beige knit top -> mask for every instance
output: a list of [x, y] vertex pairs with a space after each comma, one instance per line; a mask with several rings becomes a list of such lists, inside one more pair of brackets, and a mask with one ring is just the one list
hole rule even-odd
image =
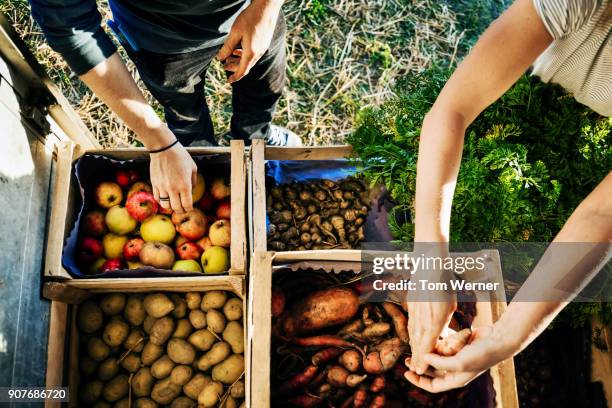
[[533, 74], [539, 76], [543, 81], [556, 83], [573, 93], [576, 100], [588, 106], [603, 116], [612, 116], [612, 0], [533, 0], [537, 11], [547, 29], [553, 38], [553, 42], [537, 59], [533, 65]]

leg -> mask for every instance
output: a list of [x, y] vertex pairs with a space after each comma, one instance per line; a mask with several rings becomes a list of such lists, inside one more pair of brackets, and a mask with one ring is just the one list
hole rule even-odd
[[205, 100], [203, 83], [206, 70], [216, 52], [216, 49], [205, 49], [183, 54], [167, 55], [153, 53], [145, 51], [128, 52], [136, 65], [142, 79], [151, 93], [164, 108], [165, 119], [169, 127], [185, 147], [195, 140], [203, 140], [205, 144], [216, 145], [214, 138], [214, 131], [208, 108]]
[[286, 60], [285, 41], [286, 25], [282, 12], [279, 16], [271, 44], [268, 50], [245, 77], [233, 84], [233, 93], [232, 98], [233, 116], [231, 122], [231, 131], [233, 138], [246, 140], [260, 138], [265, 138], [268, 133], [277, 102], [281, 95], [286, 81]]

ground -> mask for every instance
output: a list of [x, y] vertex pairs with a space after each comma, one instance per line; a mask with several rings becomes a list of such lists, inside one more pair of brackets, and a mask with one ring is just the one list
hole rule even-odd
[[[432, 0], [379, 0], [363, 2], [358, 0], [290, 0], [283, 6], [288, 25], [287, 45], [289, 81], [275, 117], [275, 122], [286, 126], [299, 134], [307, 145], [338, 144], [352, 131], [356, 113], [365, 107], [379, 104], [391, 94], [395, 83], [403, 77], [422, 70], [435, 63], [452, 63], [462, 56], [472, 40], [508, 0], [449, 0], [443, 3]], [[46, 43], [40, 29], [30, 17], [28, 3], [24, 0], [0, 0], [0, 10], [6, 14], [52, 78], [63, 91], [87, 125], [105, 147], [134, 144], [134, 137], [124, 124], [72, 74], [63, 61]], [[230, 101], [231, 89], [219, 64], [215, 62], [209, 72], [206, 85], [207, 99], [212, 112], [216, 133], [221, 134], [227, 130], [231, 111]], [[105, 21], [111, 17], [105, 0], [97, 3]], [[147, 95], [154, 108], [162, 115], [162, 109]], [[134, 66], [126, 60], [130, 71], [137, 77]]]

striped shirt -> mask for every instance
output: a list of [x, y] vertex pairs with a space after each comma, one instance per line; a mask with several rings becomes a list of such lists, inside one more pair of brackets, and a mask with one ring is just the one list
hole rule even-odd
[[558, 83], [573, 94], [576, 100], [604, 116], [612, 116], [612, 0], [533, 0], [536, 10], [553, 39], [552, 43], [537, 59], [533, 65], [533, 74], [538, 76], [545, 82]]

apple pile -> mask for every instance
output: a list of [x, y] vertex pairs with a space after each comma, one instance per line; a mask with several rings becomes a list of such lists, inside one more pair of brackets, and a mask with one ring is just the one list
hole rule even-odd
[[95, 186], [94, 197], [97, 208], [88, 212], [83, 216], [77, 248], [77, 260], [89, 275], [124, 269], [138, 269], [145, 266], [176, 271], [214, 273], [226, 272], [229, 268], [230, 226], [231, 205], [229, 183], [225, 178], [219, 177], [213, 179], [208, 190], [205, 178], [198, 172], [197, 181], [192, 190], [194, 209], [180, 214], [162, 208], [155, 200], [150, 183], [144, 181], [138, 171], [120, 169], [114, 176], [114, 181], [104, 181]]

